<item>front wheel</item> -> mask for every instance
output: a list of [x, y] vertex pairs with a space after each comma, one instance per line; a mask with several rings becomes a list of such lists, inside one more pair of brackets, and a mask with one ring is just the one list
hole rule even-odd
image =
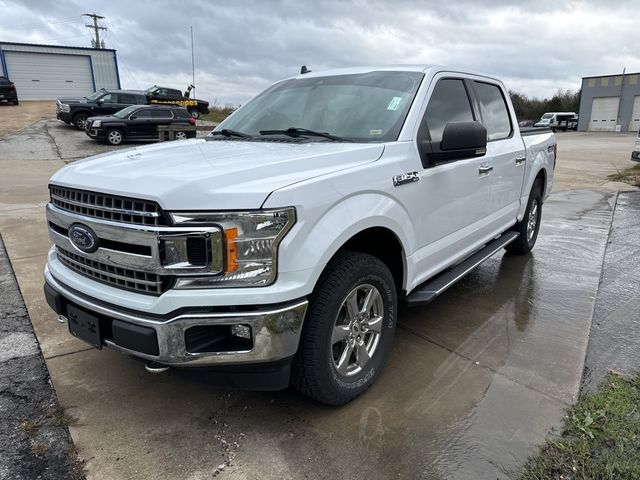
[[536, 242], [541, 222], [542, 214], [542, 182], [536, 181], [530, 193], [526, 209], [522, 220], [512, 227], [512, 230], [518, 232], [519, 236], [505, 247], [508, 252], [520, 255], [530, 252], [533, 248]]
[[124, 137], [121, 131], [116, 129], [111, 129], [106, 132], [106, 137], [105, 137], [108, 144], [113, 145], [119, 145], [123, 142], [124, 138]]
[[80, 130], [84, 130], [85, 129], [85, 125], [87, 118], [88, 118], [86, 114], [81, 113], [76, 115], [73, 118], [73, 123], [76, 128]]
[[328, 405], [342, 405], [352, 400], [365, 391], [379, 375], [390, 352], [396, 325], [397, 297], [393, 277], [385, 264], [377, 258], [363, 253], [346, 251], [340, 253], [330, 262], [321, 276], [311, 297], [309, 309], [303, 330], [299, 349], [292, 364], [292, 385], [302, 393]]

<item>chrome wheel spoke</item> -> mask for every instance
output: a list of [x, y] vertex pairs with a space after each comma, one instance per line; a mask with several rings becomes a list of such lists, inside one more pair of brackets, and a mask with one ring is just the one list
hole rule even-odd
[[374, 316], [367, 320], [365, 324], [367, 328], [367, 333], [373, 333], [380, 334], [382, 330], [383, 316]]
[[380, 297], [380, 294], [377, 289], [371, 287], [368, 291], [364, 300], [362, 310], [361, 308], [361, 313], [368, 314], [376, 303]]
[[370, 358], [369, 352], [367, 350], [367, 345], [363, 342], [359, 342], [361, 343], [356, 344], [356, 362], [359, 367], [362, 368], [369, 362]]
[[349, 335], [350, 330], [348, 325], [336, 325], [333, 330], [331, 342], [332, 346], [341, 341], [346, 340]]
[[355, 319], [359, 312], [357, 297], [358, 291], [357, 289], [354, 289], [346, 299], [346, 304], [348, 316], [349, 321]]
[[341, 375], [346, 375], [350, 363], [350, 359], [352, 355], [354, 348], [353, 344], [347, 343], [339, 358], [337, 365], [336, 365], [338, 373], [343, 374]]

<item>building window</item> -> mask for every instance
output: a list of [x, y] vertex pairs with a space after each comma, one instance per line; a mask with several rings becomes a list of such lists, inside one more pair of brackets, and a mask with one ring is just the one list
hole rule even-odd
[[615, 86], [619, 86], [622, 85], [622, 76], [616, 76], [614, 79], [614, 84]]
[[607, 87], [609, 84], [609, 78], [607, 77], [603, 77], [605, 78], [601, 78], [601, 86], [603, 87]]
[[592, 78], [590, 79], [588, 79], [587, 86], [590, 87], [595, 87], [596, 85], [596, 79]]
[[632, 85], [636, 85], [638, 82], [638, 75], [636, 74], [634, 75], [629, 76], [629, 84]]

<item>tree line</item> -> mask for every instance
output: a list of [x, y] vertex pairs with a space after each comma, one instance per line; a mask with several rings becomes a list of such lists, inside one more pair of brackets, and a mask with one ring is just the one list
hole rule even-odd
[[509, 91], [510, 96], [515, 110], [518, 121], [530, 120], [535, 121], [539, 120], [545, 112], [579, 112], [579, 108], [581, 91], [558, 89], [551, 99], [544, 99], [530, 98], [521, 93], [513, 91]]

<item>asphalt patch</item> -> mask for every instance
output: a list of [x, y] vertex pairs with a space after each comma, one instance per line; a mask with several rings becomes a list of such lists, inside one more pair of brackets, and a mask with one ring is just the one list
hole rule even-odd
[[77, 459], [68, 428], [73, 419], [66, 416], [60, 407], [31, 324], [23, 299], [3, 243], [0, 237], [0, 480], [66, 479], [84, 479], [81, 463]]
[[619, 193], [617, 200], [610, 233], [604, 259], [601, 279], [596, 300], [582, 382], [582, 390], [593, 391], [604, 379], [609, 369], [624, 374], [631, 374], [640, 368], [640, 191]]

